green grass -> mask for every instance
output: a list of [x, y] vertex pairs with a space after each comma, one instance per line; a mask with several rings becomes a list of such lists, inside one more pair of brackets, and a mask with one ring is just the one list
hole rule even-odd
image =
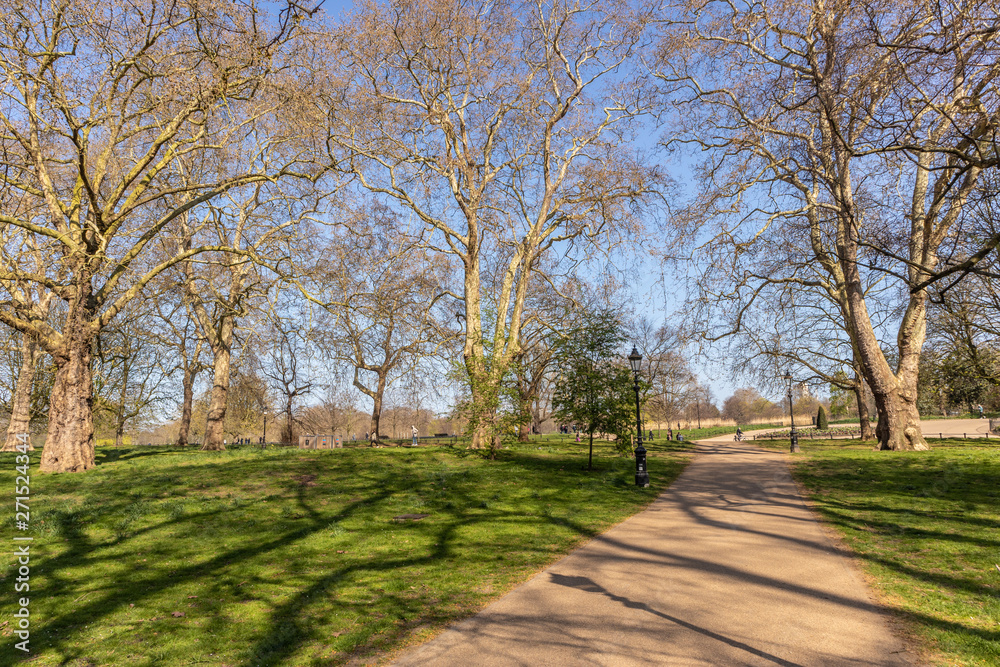
[[[635, 488], [633, 460], [611, 456], [608, 443], [595, 443], [597, 472], [584, 472], [586, 450], [563, 437], [511, 447], [494, 462], [458, 448], [304, 450], [244, 449], [217, 453], [138, 447], [98, 450], [99, 467], [82, 474], [31, 476], [31, 665], [328, 665], [379, 661], [469, 615], [576, 546], [645, 507], [680, 473], [687, 456], [684, 448], [662, 442], [650, 448], [651, 488]], [[14, 454], [1, 454], [0, 487], [8, 491], [3, 543], [13, 545]], [[0, 583], [0, 622], [11, 620], [16, 597], [12, 590], [17, 567], [9, 545]], [[4, 622], [0, 665], [18, 660], [10, 624]], [[424, 520], [395, 522], [393, 516], [428, 513]], [[31, 456], [36, 471], [38, 451]]]
[[[927, 648], [933, 663], [953, 665], [1000, 665], [1000, 452], [1000, 448], [984, 440], [934, 439], [929, 452], [872, 452], [872, 442], [801, 440], [802, 453], [793, 459], [794, 476], [807, 488], [820, 514], [839, 532], [858, 556], [881, 598], [904, 619], [905, 627]], [[758, 442], [761, 446], [784, 450], [788, 447], [786, 442]]]

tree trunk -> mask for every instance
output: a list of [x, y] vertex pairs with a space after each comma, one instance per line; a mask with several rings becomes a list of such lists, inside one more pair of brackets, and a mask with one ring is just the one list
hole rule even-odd
[[845, 277], [845, 288], [850, 316], [849, 324], [853, 330], [860, 363], [866, 380], [875, 400], [878, 417], [876, 432], [881, 450], [928, 450], [920, 429], [916, 387], [919, 359], [926, 327], [926, 315], [924, 299], [917, 295], [912, 295], [897, 338], [900, 361], [898, 375], [890, 368], [873, 329], [865, 300], [865, 287], [857, 267], [857, 243], [849, 236], [854, 233], [849, 224], [838, 246]]
[[48, 433], [41, 457], [40, 470], [44, 472], [79, 472], [95, 466], [93, 414], [92, 349], [93, 340], [90, 334], [90, 295], [89, 283], [85, 283], [79, 290], [79, 294], [69, 305], [69, 311], [63, 332], [64, 339], [61, 348], [52, 355], [57, 369], [50, 402]]
[[225, 449], [225, 419], [227, 408], [228, 390], [230, 382], [230, 375], [231, 353], [227, 343], [222, 343], [214, 351], [213, 378], [213, 385], [208, 412], [205, 433], [205, 441], [201, 450], [219, 451]]
[[123, 372], [121, 390], [119, 398], [119, 404], [115, 419], [116, 433], [115, 447], [119, 448], [123, 446], [123, 436], [125, 421], [125, 403], [128, 395], [129, 375], [129, 365], [123, 366]]
[[293, 407], [291, 397], [287, 402], [285, 411], [286, 417], [286, 421], [283, 429], [282, 438], [282, 442], [287, 445], [291, 445], [293, 437]]
[[119, 448], [123, 446], [123, 441], [124, 421], [120, 413], [117, 420], [116, 429], [116, 434], [115, 447]]
[[184, 368], [183, 387], [183, 395], [182, 410], [177, 439], [176, 444], [183, 447], [189, 445], [189, 438], [193, 406], [193, 390], [195, 378], [197, 373], [189, 366]]
[[860, 425], [860, 434], [861, 440], [872, 440], [876, 438], [871, 423], [870, 414], [868, 406], [864, 380], [859, 369], [855, 369], [855, 381], [854, 392], [856, 396], [858, 414]]
[[489, 449], [488, 458], [493, 459], [502, 446], [502, 435], [499, 431], [498, 422], [499, 392], [498, 382], [494, 382], [491, 378], [480, 375], [480, 381], [473, 380], [471, 384], [471, 403], [470, 426], [472, 435], [469, 449]]
[[[26, 333], [22, 335], [21, 348], [22, 360], [11, 404], [11, 415], [5, 443], [1, 451], [10, 452], [15, 450], [18, 443], [18, 434], [29, 434], [31, 400], [35, 370], [40, 353], [37, 339], [34, 335]], [[29, 438], [29, 451], [34, 449], [30, 444]]]
[[863, 384], [859, 383], [855, 389], [861, 433], [860, 436], [862, 440], [871, 440], [875, 438], [875, 434], [872, 428], [869, 410]]
[[376, 388], [372, 393], [373, 407], [370, 423], [369, 444], [373, 446], [377, 444], [380, 440], [380, 421], [383, 404], [383, 400], [386, 383], [386, 375], [379, 372]]
[[532, 422], [522, 422], [518, 427], [518, 442], [528, 442], [532, 431]]

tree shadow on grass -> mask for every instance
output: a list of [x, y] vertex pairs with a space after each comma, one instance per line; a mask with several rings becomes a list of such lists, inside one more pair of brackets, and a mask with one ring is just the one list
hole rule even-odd
[[[431, 531], [436, 546], [431, 553], [403, 554], [334, 566], [268, 611], [265, 625], [245, 652], [252, 664], [277, 664], [315, 638], [328, 640], [309, 613], [315, 600], [356, 575], [445, 565], [454, 554], [456, 532], [488, 522], [533, 525], [540, 534], [555, 525], [584, 538], [594, 533], [587, 526], [545, 514], [526, 515], [489, 508], [496, 501], [484, 496], [476, 481], [486, 474], [542, 480], [558, 472], [563, 482], [586, 475], [556, 470], [573, 456], [539, 461], [523, 456], [504, 467], [490, 463], [471, 469], [440, 464], [440, 470], [420, 460], [396, 457], [358, 467], [355, 461], [335, 454], [310, 452], [273, 461], [267, 458], [201, 459], [191, 456], [166, 466], [128, 467], [117, 476], [46, 477], [47, 490], [75, 494], [83, 499], [80, 509], [60, 515], [59, 540], [68, 547], [62, 553], [38, 559], [38, 569], [46, 573], [42, 592], [47, 598], [67, 601], [33, 623], [40, 650], [56, 650], [65, 664], [88, 656], [80, 637], [112, 616], [147, 602], [163, 607], [163, 594], [176, 587], [194, 584], [217, 594], [198, 599], [199, 621], [157, 621], [171, 625], [160, 633], [187, 633], [187, 641], [203, 642], [215, 630], [224, 633], [234, 603], [212, 598], [230, 596], [249, 601], [256, 599], [236, 584], [241, 567], [255, 577], [266, 561], [283, 560], [307, 539], [345, 520], [392, 508], [401, 494], [424, 494], [439, 520], [392, 528], [398, 531]], [[461, 604], [443, 609], [411, 593], [391, 591], [383, 596], [396, 619], [373, 633], [365, 626], [356, 642], [360, 651], [398, 641], [416, 623], [438, 626], [468, 612]], [[154, 514], [164, 512], [169, 503], [183, 503], [181, 515], [152, 521], [138, 519], [134, 527], [110, 536], [97, 527], [146, 504]], [[296, 517], [278, 523], [271, 512], [259, 530], [225, 522], [233, 506], [246, 512], [248, 522], [274, 498], [296, 509]], [[180, 560], [178, 554], [197, 554], [196, 562], [179, 562], [174, 568], [134, 565], [121, 569], [122, 549]], [[213, 545], [215, 552], [197, 553], [194, 541], [177, 551], [174, 540], [193, 540], [206, 531], [232, 533], [221, 539], [237, 541], [235, 548]], [[319, 504], [335, 489], [343, 497], [358, 494], [333, 512]], [[125, 624], [136, 624], [135, 637], [149, 637], [148, 625], [155, 620], [126, 617]], [[363, 616], [369, 603], [339, 601], [339, 608]], [[257, 493], [255, 484], [262, 488], [249, 502], [215, 495], [217, 489], [240, 495]], [[102, 579], [98, 572], [106, 566], [119, 568], [114, 581]], [[489, 548], [500, 554], [509, 546], [499, 537]], [[279, 485], [281, 493], [265, 495], [269, 486]], [[162, 499], [163, 486], [170, 484], [172, 496]], [[90, 569], [91, 574], [84, 580], [73, 578]], [[274, 583], [253, 578], [250, 585]], [[463, 603], [476, 604], [477, 593]], [[271, 604], [266, 595], [256, 602]], [[461, 464], [465, 456], [451, 456]], [[436, 489], [448, 485], [446, 495]], [[148, 457], [161, 452], [140, 452]], [[190, 512], [192, 503], [203, 505]]]

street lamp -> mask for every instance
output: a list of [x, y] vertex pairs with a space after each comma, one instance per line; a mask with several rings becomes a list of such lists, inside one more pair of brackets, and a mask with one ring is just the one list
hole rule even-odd
[[792, 377], [790, 370], [786, 370], [786, 374], [781, 377], [787, 382], [787, 394], [789, 405], [791, 423], [790, 440], [790, 453], [796, 453], [800, 452], [798, 441], [798, 435], [794, 423], [794, 414], [792, 398]]
[[261, 447], [263, 450], [266, 446], [266, 427], [268, 414], [268, 410], [264, 409], [262, 413], [263, 417], [263, 430], [261, 442]]
[[637, 486], [649, 487], [649, 477], [646, 462], [646, 451], [642, 444], [643, 440], [643, 434], [640, 414], [639, 385], [639, 375], [641, 368], [641, 363], [642, 357], [638, 352], [634, 345], [628, 358], [631, 369], [634, 374], [634, 387], [636, 399], [636, 416], [637, 438], [637, 446], [635, 450], [636, 471], [635, 480]]

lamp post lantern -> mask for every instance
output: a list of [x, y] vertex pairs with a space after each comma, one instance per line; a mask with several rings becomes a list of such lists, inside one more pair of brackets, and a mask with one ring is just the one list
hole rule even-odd
[[636, 399], [636, 411], [637, 445], [635, 452], [636, 469], [635, 480], [637, 486], [649, 487], [649, 478], [646, 461], [646, 451], [643, 445], [643, 435], [640, 410], [639, 383], [642, 356], [638, 352], [634, 345], [632, 350], [628, 357], [631, 369], [634, 375], [634, 388]]
[[794, 422], [794, 414], [792, 396], [792, 377], [789, 369], [782, 378], [787, 382], [787, 395], [789, 403], [789, 407], [791, 423], [790, 440], [790, 453], [796, 453], [800, 452], [798, 441], [798, 436]]

